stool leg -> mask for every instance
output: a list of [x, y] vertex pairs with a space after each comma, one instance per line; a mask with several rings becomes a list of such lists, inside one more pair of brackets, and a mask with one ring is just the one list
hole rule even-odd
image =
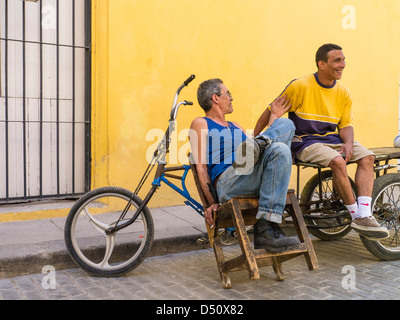
[[251, 279], [259, 279], [260, 276], [256, 260], [254, 251], [252, 247], [246, 230], [239, 203], [234, 197], [231, 201], [232, 210], [231, 211], [236, 229], [237, 234], [240, 245], [245, 258], [245, 262]]
[[222, 284], [222, 285], [224, 289], [228, 289], [232, 288], [231, 280], [228, 272], [224, 272], [222, 268], [222, 266], [225, 261], [223, 250], [221, 245], [219, 233], [217, 231], [216, 233], [216, 237], [213, 242], [213, 248], [217, 264], [218, 271], [219, 271]]
[[273, 266], [274, 272], [275, 272], [277, 276], [277, 280], [280, 281], [281, 281], [285, 280], [285, 276], [282, 269], [282, 263], [275, 257], [273, 257]]
[[309, 270], [313, 270], [318, 269], [318, 262], [316, 254], [310, 237], [302, 215], [300, 206], [294, 192], [289, 192], [288, 195], [290, 203], [292, 216], [295, 227], [300, 241], [305, 243], [307, 247], [308, 251], [305, 255]]

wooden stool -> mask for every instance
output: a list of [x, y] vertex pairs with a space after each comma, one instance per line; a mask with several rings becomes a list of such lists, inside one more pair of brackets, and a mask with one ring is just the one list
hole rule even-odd
[[[317, 258], [303, 218], [299, 204], [295, 195], [294, 190], [290, 189], [287, 194], [286, 209], [293, 219], [293, 223], [301, 244], [294, 249], [277, 253], [271, 253], [264, 249], [259, 249], [255, 250], [251, 244], [249, 237], [246, 230], [246, 225], [252, 225], [257, 222], [256, 216], [258, 209], [258, 197], [244, 196], [238, 196], [231, 199], [219, 207], [214, 217], [215, 224], [214, 228], [210, 228], [206, 223], [210, 244], [214, 251], [216, 260], [222, 283], [223, 288], [232, 288], [229, 272], [247, 269], [251, 279], [259, 279], [260, 276], [258, 268], [264, 266], [272, 266], [277, 276], [277, 280], [284, 280], [284, 275], [282, 271], [282, 262], [304, 254], [309, 270], [314, 270], [318, 268]], [[242, 253], [238, 256], [226, 261], [220, 239], [218, 230], [222, 228], [235, 227], [238, 240]], [[191, 167], [193, 174], [195, 183], [204, 208], [209, 206], [200, 185], [195, 165], [191, 163]]]

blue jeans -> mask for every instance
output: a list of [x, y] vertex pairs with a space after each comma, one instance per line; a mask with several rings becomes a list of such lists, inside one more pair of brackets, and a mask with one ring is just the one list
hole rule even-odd
[[248, 175], [240, 175], [236, 174], [236, 170], [231, 166], [220, 175], [217, 185], [217, 190], [220, 203], [226, 202], [230, 199], [238, 195], [255, 195], [259, 196], [259, 206], [256, 218], [258, 219], [263, 218], [269, 221], [278, 223], [282, 223], [282, 216], [286, 201], [286, 197], [291, 174], [292, 160], [290, 146], [294, 134], [295, 128], [291, 120], [284, 118], [279, 118], [265, 131], [261, 134], [272, 140], [272, 144], [266, 147], [259, 160], [254, 167], [253, 172]]

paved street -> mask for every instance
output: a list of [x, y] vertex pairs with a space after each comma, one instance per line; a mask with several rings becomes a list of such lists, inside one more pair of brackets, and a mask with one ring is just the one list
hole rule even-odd
[[[276, 300], [285, 299], [357, 300], [368, 299], [400, 299], [400, 261], [379, 261], [366, 250], [355, 233], [352, 232], [343, 239], [331, 242], [313, 240], [319, 263], [319, 270], [308, 272], [304, 257], [298, 257], [283, 264], [286, 280], [282, 282], [276, 281], [271, 267], [261, 268], [261, 280], [250, 281], [246, 271], [242, 271], [231, 273], [233, 289], [222, 289], [216, 267], [213, 250], [207, 249], [147, 258], [144, 263], [135, 270], [123, 277], [115, 278], [103, 278], [91, 277], [79, 269], [56, 270], [52, 273], [44, 273], [0, 279], [0, 299], [9, 300], [13, 299], [66, 300], [92, 299], [177, 300], [239, 300], [270, 299]], [[238, 247], [226, 247], [227, 253], [231, 254]], [[50, 279], [56, 280], [53, 284]]]

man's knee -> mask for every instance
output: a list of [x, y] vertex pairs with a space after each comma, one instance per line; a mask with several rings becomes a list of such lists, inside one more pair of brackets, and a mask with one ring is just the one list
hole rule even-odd
[[367, 168], [373, 168], [374, 164], [375, 157], [374, 155], [371, 155], [364, 157], [357, 161], [357, 164], [360, 166]]
[[285, 143], [281, 142], [273, 142], [270, 147], [272, 152], [282, 158], [282, 161], [289, 162], [291, 163], [292, 161], [292, 157], [290, 148]]
[[347, 171], [346, 167], [346, 163], [343, 157], [341, 156], [336, 156], [330, 161], [329, 166], [332, 170], [342, 170]]

